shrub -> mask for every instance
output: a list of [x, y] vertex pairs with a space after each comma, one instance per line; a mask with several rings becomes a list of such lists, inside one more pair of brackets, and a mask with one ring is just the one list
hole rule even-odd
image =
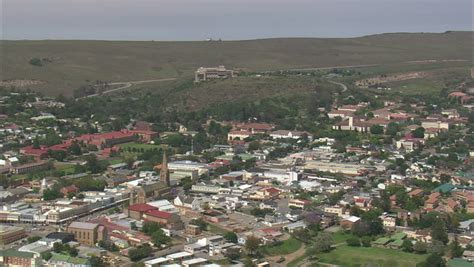
[[350, 246], [352, 246], [356, 247], [360, 246], [360, 242], [359, 238], [353, 237], [348, 239], [347, 238], [346, 243]]

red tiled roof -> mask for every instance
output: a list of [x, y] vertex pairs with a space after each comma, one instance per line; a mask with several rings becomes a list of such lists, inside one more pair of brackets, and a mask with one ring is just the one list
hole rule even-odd
[[420, 194], [424, 192], [423, 191], [422, 189], [415, 189], [411, 191], [407, 194], [410, 196], [415, 196]]
[[74, 185], [69, 185], [71, 186], [64, 187], [62, 190], [66, 191], [68, 193], [77, 191], [79, 189]]
[[252, 132], [248, 131], [234, 130], [235, 131], [230, 131], [229, 134], [232, 135], [252, 135]]
[[172, 215], [172, 213], [161, 211], [160, 211], [156, 209], [154, 210], [150, 210], [145, 213], [148, 216], [156, 217], [158, 218], [169, 219]]
[[244, 129], [248, 129], [265, 130], [271, 130], [275, 127], [273, 125], [265, 123], [247, 123], [249, 124], [245, 124], [237, 128]]
[[153, 135], [158, 133], [154, 131], [142, 130], [131, 130], [128, 132], [136, 134]]
[[265, 188], [264, 190], [270, 193], [280, 193], [280, 190], [277, 189], [272, 187], [268, 187], [270, 188]]
[[146, 212], [148, 211], [157, 209], [157, 208], [147, 204], [136, 204], [129, 206], [128, 210], [139, 212]]
[[129, 131], [113, 131], [115, 132], [99, 133], [93, 134], [89, 134], [81, 135], [75, 139], [87, 141], [100, 140], [104, 139], [107, 140], [115, 139], [133, 136], [135, 134]]

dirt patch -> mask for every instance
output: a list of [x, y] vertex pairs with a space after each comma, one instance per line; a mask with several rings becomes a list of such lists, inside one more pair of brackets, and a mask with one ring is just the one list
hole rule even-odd
[[24, 87], [40, 85], [46, 84], [46, 82], [45, 81], [35, 80], [2, 80], [4, 81], [0, 81], [0, 87], [7, 87], [24, 88]]

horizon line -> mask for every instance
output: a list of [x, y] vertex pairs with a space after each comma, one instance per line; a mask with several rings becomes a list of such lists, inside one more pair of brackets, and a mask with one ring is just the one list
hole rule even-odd
[[107, 39], [71, 38], [61, 38], [53, 39], [49, 38], [39, 39], [6, 39], [0, 38], [0, 41], [93, 41], [116, 42], [214, 42], [212, 41], [219, 42], [219, 41], [226, 42], [249, 41], [265, 40], [278, 39], [353, 39], [362, 38], [380, 35], [399, 34], [438, 34], [461, 33], [474, 33], [474, 30], [448, 30], [440, 32], [414, 32], [406, 31], [388, 32], [368, 34], [364, 35], [341, 37], [333, 37], [311, 36], [296, 36], [290, 37], [286, 36], [268, 37], [263, 37], [244, 39], [227, 39], [217, 38], [215, 39], [211, 37], [202, 39], [191, 40], [169, 40], [147, 39]]

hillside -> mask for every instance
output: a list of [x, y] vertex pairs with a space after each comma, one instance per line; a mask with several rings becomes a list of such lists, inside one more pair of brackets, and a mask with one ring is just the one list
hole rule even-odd
[[[37, 90], [52, 95], [61, 93], [71, 96], [72, 90], [91, 81], [98, 80], [112, 82], [130, 81], [178, 77], [190, 77], [198, 66], [225, 65], [232, 68], [239, 68], [251, 70], [274, 70], [296, 68], [328, 67], [352, 65], [381, 64], [420, 60], [443, 59], [459, 59], [472, 61], [472, 32], [450, 32], [448, 33], [408, 33], [384, 34], [353, 38], [338, 39], [310, 38], [270, 39], [241, 41], [205, 42], [160, 42], [102, 41], [0, 41], [1, 46], [0, 61], [2, 65], [0, 80], [24, 80], [27, 85], [23, 87]], [[32, 58], [43, 59], [43, 66], [35, 66], [29, 63]], [[34, 84], [29, 80], [37, 80]]]

